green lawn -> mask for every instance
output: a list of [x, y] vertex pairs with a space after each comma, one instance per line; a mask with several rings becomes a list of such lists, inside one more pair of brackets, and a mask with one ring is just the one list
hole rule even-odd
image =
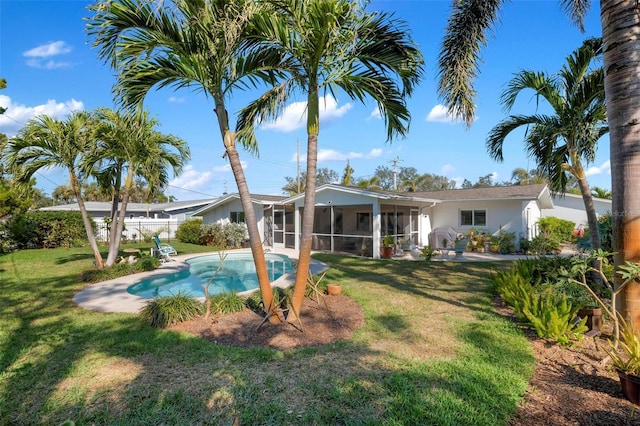
[[[71, 297], [86, 285], [78, 280], [79, 273], [93, 264], [89, 249], [26, 250], [0, 256], [0, 424], [57, 424], [69, 418], [80, 424], [230, 424], [237, 418], [240, 424], [281, 424], [504, 425], [514, 413], [529, 381], [534, 360], [530, 346], [517, 328], [493, 313], [489, 291], [489, 273], [503, 264], [380, 261], [332, 255], [316, 256], [331, 266], [327, 279], [343, 284], [343, 291], [361, 304], [365, 312], [365, 325], [352, 339], [323, 347], [286, 351], [225, 348], [184, 334], [148, 328], [133, 315], [96, 313], [75, 307]], [[202, 249], [184, 244], [174, 244], [182, 254]]]

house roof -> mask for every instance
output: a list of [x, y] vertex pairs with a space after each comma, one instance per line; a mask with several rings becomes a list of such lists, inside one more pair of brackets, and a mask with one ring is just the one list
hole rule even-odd
[[[160, 212], [164, 211], [169, 212], [182, 209], [194, 208], [212, 203], [216, 199], [207, 199], [203, 200], [195, 200], [164, 203], [127, 203], [127, 212], [131, 213], [135, 213]], [[88, 212], [95, 212], [110, 211], [111, 207], [111, 202], [97, 202], [89, 201], [84, 203]], [[80, 211], [78, 203], [67, 204], [45, 207], [38, 210], [43, 211]]]
[[549, 190], [545, 184], [534, 184], [532, 185], [523, 185], [497, 186], [478, 188], [457, 189], [436, 191], [421, 192], [409, 193], [419, 196], [426, 197], [430, 197], [445, 201], [460, 201], [511, 199], [536, 199], [540, 197], [550, 197]]
[[[317, 188], [316, 192], [331, 191], [336, 191], [372, 197], [372, 198], [385, 199], [395, 199], [430, 202], [439, 202], [440, 200], [435, 197], [425, 197], [420, 194], [412, 192], [401, 192], [381, 190], [348, 186], [335, 184], [323, 184]], [[284, 200], [287, 203], [296, 201], [296, 200], [304, 198], [305, 194], [301, 193], [302, 194], [297, 194]]]
[[[220, 205], [223, 205], [231, 200], [240, 198], [239, 193], [232, 193], [219, 198], [210, 203], [194, 212], [192, 215], [196, 216], [205, 213], [210, 210]], [[258, 194], [251, 194], [251, 199], [252, 203], [256, 204], [267, 205], [278, 204], [287, 198], [283, 196], [268, 195]]]

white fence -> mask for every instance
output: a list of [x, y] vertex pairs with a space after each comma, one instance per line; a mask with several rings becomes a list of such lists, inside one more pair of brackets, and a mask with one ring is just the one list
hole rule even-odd
[[[183, 221], [175, 219], [126, 218], [124, 230], [122, 234], [122, 242], [139, 242], [149, 238], [157, 234], [162, 240], [174, 239], [177, 228]], [[96, 238], [100, 241], [107, 241], [109, 232], [107, 224], [96, 220]]]

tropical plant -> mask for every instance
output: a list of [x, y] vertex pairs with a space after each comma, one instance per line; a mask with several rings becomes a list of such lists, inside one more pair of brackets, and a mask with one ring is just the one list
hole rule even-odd
[[[621, 323], [620, 332], [620, 340], [617, 346], [615, 341], [609, 341], [610, 349], [604, 348], [605, 352], [608, 354], [612, 361], [614, 368], [623, 372], [624, 374], [640, 376], [640, 334], [634, 324], [626, 321], [621, 317], [617, 320]], [[622, 353], [618, 350], [619, 346], [622, 350]]]
[[[612, 223], [615, 245], [613, 249], [620, 254], [615, 259], [616, 268], [628, 261], [637, 262], [640, 258], [640, 241], [637, 237], [640, 227], [636, 218], [640, 217], [640, 192], [635, 190], [638, 186], [638, 175], [630, 172], [638, 161], [640, 153], [637, 149], [637, 136], [635, 128], [628, 123], [635, 123], [640, 112], [640, 46], [633, 35], [638, 18], [636, 2], [629, 1], [600, 0], [602, 22], [603, 58], [603, 68], [616, 72], [607, 72], [604, 77], [610, 138], [612, 188], [617, 188], [612, 198]], [[499, 12], [506, 0], [467, 0], [453, 2], [453, 8], [439, 56], [439, 75], [438, 90], [447, 108], [455, 117], [463, 119], [468, 126], [473, 124], [476, 106], [474, 100], [476, 93], [473, 81], [479, 72], [480, 50], [487, 42], [486, 34], [493, 30], [494, 23], [499, 20]], [[630, 318], [636, 325], [640, 324], [640, 286], [628, 286], [624, 294], [623, 315], [632, 314]], [[583, 22], [591, 2], [587, 0], [559, 0], [573, 22], [583, 31]]]
[[202, 244], [202, 229], [203, 223], [202, 219], [191, 219], [184, 222], [180, 225], [176, 231], [175, 235], [178, 240], [182, 242], [196, 244]]
[[[239, 0], [233, 1], [175, 0], [160, 7], [152, 0], [109, 0], [96, 3], [89, 8], [96, 13], [89, 21], [88, 34], [95, 37], [94, 46], [99, 46], [99, 56], [108, 62], [118, 73], [115, 90], [125, 105], [140, 105], [153, 87], [196, 87], [212, 98], [225, 151], [233, 172], [245, 216], [260, 288], [267, 308], [271, 306], [272, 293], [259, 231], [250, 194], [236, 145], [236, 134], [230, 128], [225, 101], [233, 89], [245, 83], [269, 82], [271, 77], [268, 64], [279, 63], [278, 57], [270, 56], [271, 52], [253, 52], [248, 56], [238, 49], [244, 39], [247, 24], [262, 6], [261, 2]], [[257, 152], [257, 142], [253, 139], [241, 141], [249, 151]]]
[[311, 2], [296, 0], [275, 0], [267, 2], [274, 6], [257, 14], [252, 23], [252, 33], [245, 46], [254, 54], [267, 54], [281, 58], [282, 77], [277, 84], [257, 101], [241, 111], [238, 124], [244, 140], [254, 140], [254, 126], [256, 121], [275, 117], [293, 93], [301, 90], [307, 97], [307, 165], [304, 206], [298, 264], [292, 302], [293, 313], [299, 313], [304, 296], [311, 255], [314, 218], [320, 106], [320, 97], [323, 92], [332, 94], [340, 88], [350, 99], [362, 101], [367, 97], [373, 98], [386, 122], [388, 140], [406, 134], [410, 117], [405, 100], [412, 92], [422, 73], [423, 58], [416, 44], [409, 38], [404, 23], [383, 12], [367, 12], [362, 3], [345, 0], [320, 0]]
[[596, 186], [595, 186], [591, 188], [593, 198], [594, 197], [605, 199], [611, 199], [612, 197], [612, 192], [608, 189]]
[[77, 112], [72, 114], [64, 120], [60, 120], [47, 116], [40, 116], [31, 120], [19, 131], [17, 135], [9, 140], [4, 149], [4, 156], [8, 169], [17, 181], [24, 183], [29, 182], [35, 173], [44, 168], [59, 167], [65, 169], [69, 176], [69, 183], [72, 188], [82, 216], [84, 228], [98, 268], [105, 267], [93, 230], [92, 223], [85, 206], [81, 191], [82, 184], [86, 177], [82, 167], [85, 153], [90, 151], [92, 145], [89, 115], [83, 112]]
[[171, 168], [175, 176], [181, 172], [185, 162], [190, 159], [190, 151], [185, 141], [172, 135], [166, 135], [154, 129], [160, 123], [154, 118], [150, 118], [147, 110], [140, 109], [116, 111], [108, 108], [100, 108], [95, 111], [94, 134], [95, 143], [89, 155], [85, 157], [85, 169], [95, 175], [101, 187], [111, 191], [112, 206], [110, 215], [111, 223], [109, 240], [109, 250], [106, 262], [107, 267], [112, 265], [117, 259], [128, 203], [136, 182], [136, 177], [144, 179], [148, 184], [148, 188], [163, 188], [167, 185], [169, 178], [167, 171]]
[[179, 293], [174, 295], [152, 299], [142, 308], [139, 315], [143, 322], [151, 327], [162, 328], [188, 320], [203, 314], [203, 304], [193, 297]]
[[594, 63], [601, 55], [601, 39], [589, 39], [584, 42], [582, 46], [570, 55], [559, 73], [552, 75], [546, 73], [527, 70], [521, 71], [511, 80], [501, 97], [501, 102], [507, 111], [511, 110], [518, 95], [527, 90], [533, 90], [538, 100], [543, 99], [551, 108], [552, 114], [544, 114], [537, 112], [531, 115], [511, 115], [494, 127], [489, 133], [486, 143], [490, 156], [499, 162], [503, 161], [503, 145], [508, 135], [517, 129], [527, 127], [524, 142], [527, 151], [536, 161], [540, 170], [549, 177], [549, 186], [553, 192], [562, 193], [567, 192], [568, 174], [576, 177], [583, 200], [589, 226], [592, 247], [596, 249], [600, 248], [600, 238], [597, 227], [597, 217], [590, 188], [587, 179], [585, 166], [594, 161], [598, 140], [609, 131], [606, 122], [606, 108], [604, 100], [604, 73], [601, 67], [595, 67]]

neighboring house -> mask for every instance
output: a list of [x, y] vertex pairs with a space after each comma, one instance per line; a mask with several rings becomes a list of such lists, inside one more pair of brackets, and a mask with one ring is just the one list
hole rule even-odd
[[[553, 201], [554, 207], [550, 210], [544, 210], [541, 217], [555, 217], [571, 221], [576, 224], [576, 228], [581, 227], [587, 228], [588, 224], [587, 217], [582, 196], [568, 193], [564, 195], [553, 195]], [[593, 197], [593, 201], [596, 213], [599, 216], [610, 213], [612, 209], [612, 201], [609, 199], [604, 199]]]
[[[496, 235], [501, 229], [529, 239], [535, 236], [535, 225], [544, 210], [554, 208], [551, 196], [547, 185], [524, 185], [425, 192], [398, 192], [374, 190], [330, 184], [317, 187], [313, 249], [335, 252], [347, 252], [379, 257], [382, 235], [393, 235], [403, 248], [429, 245], [429, 237], [434, 230], [453, 228], [456, 232], [468, 233], [472, 230]], [[305, 193], [288, 198], [259, 195], [251, 196], [264, 246], [299, 249], [302, 211]], [[221, 198], [194, 213], [203, 218], [204, 223], [221, 222], [243, 222], [244, 218], [238, 194], [232, 194]]]
[[[191, 217], [195, 211], [215, 201], [215, 199], [206, 199], [164, 203], [128, 203], [126, 212], [124, 236], [129, 239], [137, 240], [147, 234], [157, 234], [164, 238], [174, 238], [178, 226]], [[97, 226], [97, 238], [106, 241], [107, 225], [104, 219], [110, 217], [111, 202], [84, 202], [88, 213], [93, 218]], [[40, 208], [39, 211], [80, 211], [78, 203]]]

